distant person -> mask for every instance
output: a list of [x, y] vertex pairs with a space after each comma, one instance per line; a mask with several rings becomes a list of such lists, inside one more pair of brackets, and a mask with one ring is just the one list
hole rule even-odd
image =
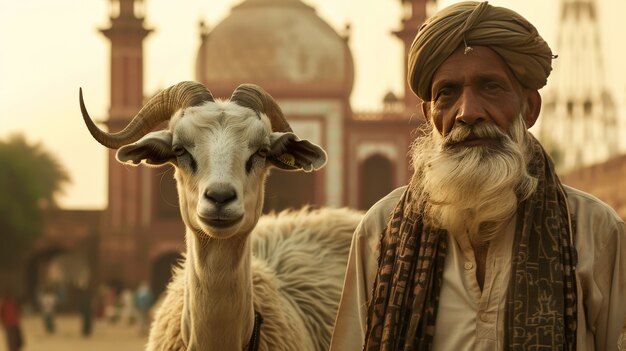
[[88, 337], [91, 335], [93, 327], [93, 310], [91, 294], [88, 287], [86, 283], [81, 283], [83, 284], [79, 284], [77, 292], [78, 297], [78, 301], [79, 311], [81, 318], [81, 333], [83, 337]]
[[21, 350], [24, 344], [23, 336], [20, 324], [20, 315], [18, 302], [10, 291], [4, 291], [0, 297], [0, 320], [5, 331], [6, 338], [8, 349], [8, 351], [16, 351]]
[[54, 290], [57, 298], [57, 311], [61, 308], [66, 306], [67, 302], [67, 288], [65, 284], [63, 283], [59, 283]]
[[134, 324], [136, 317], [136, 301], [135, 295], [131, 289], [126, 288], [121, 291], [119, 299], [120, 299], [120, 312], [119, 310], [120, 318], [119, 316], [121, 322], [129, 324]]
[[103, 292], [104, 317], [106, 321], [112, 324], [119, 320], [119, 307], [117, 294], [114, 288], [110, 286], [106, 285]]
[[152, 305], [154, 301], [154, 296], [147, 282], [142, 282], [139, 287], [137, 291], [136, 298], [136, 306], [138, 311], [139, 327], [140, 333], [143, 335], [147, 335], [150, 321], [150, 317], [149, 312]]
[[39, 303], [43, 320], [45, 330], [49, 334], [53, 334], [55, 331], [55, 315], [58, 302], [57, 296], [51, 288], [47, 288], [39, 295]]

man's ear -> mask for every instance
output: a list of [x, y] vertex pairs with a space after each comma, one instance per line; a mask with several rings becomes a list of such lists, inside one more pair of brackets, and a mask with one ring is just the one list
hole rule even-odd
[[422, 101], [420, 105], [424, 118], [426, 122], [430, 121], [430, 103], [426, 101]]
[[541, 96], [537, 90], [529, 90], [525, 92], [526, 97], [527, 111], [526, 110], [524, 118], [527, 128], [531, 128], [535, 124], [537, 120], [541, 110], [542, 100]]
[[172, 150], [172, 133], [168, 130], [152, 132], [147, 134], [135, 143], [123, 146], [117, 151], [116, 156], [117, 160], [122, 163], [130, 163], [133, 165], [139, 165], [143, 160], [147, 165], [160, 166], [168, 162], [174, 162], [175, 156]]
[[308, 172], [320, 169], [326, 164], [327, 156], [325, 151], [319, 146], [312, 143], [307, 140], [301, 140], [293, 133], [289, 132], [285, 133], [279, 132], [273, 132], [270, 137], [270, 152], [267, 159], [272, 165], [283, 170], [296, 171], [302, 170]]

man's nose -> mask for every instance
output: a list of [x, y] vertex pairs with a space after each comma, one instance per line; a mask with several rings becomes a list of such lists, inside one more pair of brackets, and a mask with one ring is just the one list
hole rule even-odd
[[486, 118], [484, 107], [482, 103], [479, 98], [471, 87], [464, 87], [462, 94], [460, 98], [460, 104], [458, 112], [456, 118], [456, 123], [463, 123], [468, 125], [472, 125], [479, 122], [484, 121]]

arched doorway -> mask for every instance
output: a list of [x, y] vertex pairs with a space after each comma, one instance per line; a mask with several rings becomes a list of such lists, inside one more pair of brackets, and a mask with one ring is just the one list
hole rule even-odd
[[54, 291], [58, 300], [58, 310], [74, 310], [76, 307], [74, 303], [73, 292], [78, 285], [88, 283], [91, 277], [91, 269], [88, 259], [83, 255], [57, 247], [52, 247], [41, 251], [30, 258], [27, 264], [26, 273], [26, 292], [28, 301], [34, 306], [38, 306], [38, 294], [44, 289], [50, 289]]
[[182, 256], [179, 252], [172, 251], [161, 255], [153, 262], [150, 286], [156, 298], [164, 291], [172, 276], [172, 268], [181, 260]]
[[26, 269], [26, 293], [28, 301], [33, 304], [37, 304], [37, 293], [39, 289], [41, 289], [47, 279], [46, 274], [49, 265], [53, 258], [64, 252], [63, 248], [56, 247], [52, 247], [34, 254], [28, 261]]
[[393, 164], [389, 159], [382, 155], [378, 154], [374, 154], [363, 161], [360, 168], [359, 205], [359, 209], [366, 210], [383, 197], [393, 190], [394, 184], [393, 178], [394, 174], [394, 169]]
[[295, 172], [291, 171], [272, 170], [266, 183], [264, 208], [262, 212], [267, 213], [273, 210], [278, 211], [290, 208], [300, 208], [306, 205], [321, 205], [315, 203], [316, 181], [316, 173]]

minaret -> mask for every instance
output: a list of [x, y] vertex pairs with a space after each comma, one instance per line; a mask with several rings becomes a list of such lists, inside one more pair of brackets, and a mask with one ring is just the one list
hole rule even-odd
[[421, 101], [411, 90], [406, 80], [407, 74], [408, 54], [412, 43], [417, 33], [419, 28], [424, 22], [436, 5], [436, 0], [400, 0], [403, 7], [403, 17], [401, 23], [401, 29], [392, 33], [404, 43], [404, 65], [403, 78], [405, 82], [404, 103], [406, 111], [410, 113], [420, 109], [418, 107]]
[[[110, 100], [109, 117], [106, 123], [109, 131], [116, 132], [122, 129], [140, 109], [143, 103], [143, 50], [142, 45], [144, 38], [152, 31], [143, 27], [143, 9], [141, 0], [110, 0], [110, 16], [111, 26], [100, 31], [111, 41], [110, 81]], [[137, 225], [141, 214], [141, 194], [140, 179], [142, 172], [135, 170], [130, 171], [115, 160], [115, 150], [109, 150], [109, 192], [107, 217], [106, 222], [107, 230], [118, 231], [122, 229], [131, 230]]]
[[599, 32], [599, 22], [596, 0], [560, 0], [560, 23], [555, 53], [559, 56], [554, 62], [554, 71], [548, 82], [544, 96], [544, 103], [539, 128], [539, 137], [557, 163], [559, 171], [564, 172], [606, 160], [618, 152], [619, 134], [614, 103], [605, 83], [604, 70]]

